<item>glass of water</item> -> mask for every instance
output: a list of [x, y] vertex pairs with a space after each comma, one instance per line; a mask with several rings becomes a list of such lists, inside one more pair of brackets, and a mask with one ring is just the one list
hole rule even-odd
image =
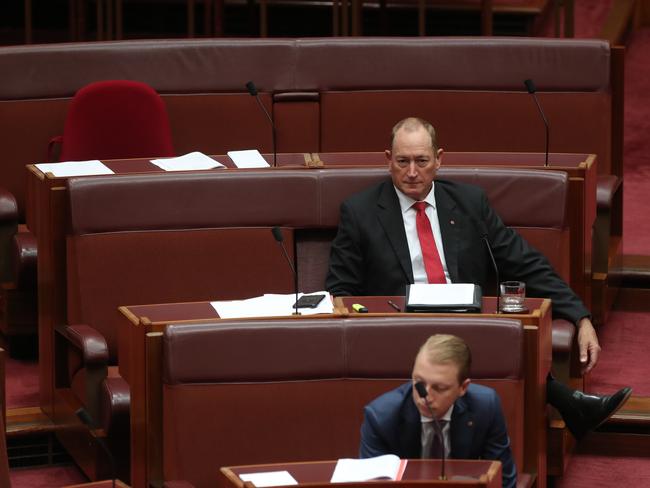
[[501, 296], [500, 301], [500, 310], [504, 313], [516, 313], [526, 311], [526, 308], [524, 303], [525, 299], [525, 283], [520, 281], [507, 281], [500, 284], [500, 292]]

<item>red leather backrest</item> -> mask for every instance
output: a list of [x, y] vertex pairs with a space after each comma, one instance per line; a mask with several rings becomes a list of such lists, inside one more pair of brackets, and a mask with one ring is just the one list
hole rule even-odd
[[363, 406], [380, 394], [409, 379], [414, 357], [420, 345], [433, 333], [452, 333], [465, 338], [473, 352], [472, 377], [497, 389], [501, 396], [517, 463], [522, 464], [523, 442], [523, 330], [518, 320], [471, 319], [464, 317], [449, 319], [413, 316], [394, 318], [328, 319], [273, 321], [246, 321], [167, 327], [163, 339], [163, 463], [166, 479], [187, 479], [199, 487], [214, 486], [218, 474], [214, 466], [353, 457], [357, 455]]

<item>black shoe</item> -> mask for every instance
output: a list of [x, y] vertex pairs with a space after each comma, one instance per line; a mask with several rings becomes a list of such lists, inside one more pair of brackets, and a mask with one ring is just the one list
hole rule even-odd
[[621, 389], [612, 395], [604, 396], [588, 395], [578, 391], [573, 392], [570, 399], [567, 403], [567, 408], [559, 409], [567, 426], [578, 441], [585, 435], [602, 424], [620, 409], [631, 395], [632, 390], [629, 386]]

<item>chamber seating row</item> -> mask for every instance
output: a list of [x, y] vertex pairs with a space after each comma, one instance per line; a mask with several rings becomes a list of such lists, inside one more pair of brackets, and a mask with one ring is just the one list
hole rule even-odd
[[[523, 79], [534, 79], [550, 124], [550, 148], [552, 152], [596, 153], [599, 173], [608, 182], [599, 188], [601, 216], [593, 269], [598, 272], [594, 315], [601, 317], [609, 270], [621, 240], [622, 112], [622, 51], [596, 40], [436, 38], [418, 39], [371, 38], [365, 39], [215, 40], [136, 41], [9, 47], [0, 49], [0, 68], [6, 76], [0, 89], [0, 140], [5, 148], [0, 173], [6, 191], [0, 194], [0, 206], [3, 230], [0, 245], [0, 264], [4, 296], [14, 295], [27, 304], [35, 303], [34, 290], [18, 282], [16, 272], [25, 266], [11, 263], [10, 256], [33, 260], [36, 252], [30, 239], [12, 238], [25, 217], [24, 165], [45, 159], [49, 139], [61, 134], [70, 99], [79, 88], [93, 81], [108, 79], [133, 79], [148, 83], [162, 95], [168, 110], [176, 153], [200, 150], [208, 154], [222, 154], [229, 150], [255, 147], [266, 153], [273, 151], [269, 122], [243, 86], [252, 79], [260, 91], [261, 101], [272, 112], [277, 130], [277, 151], [292, 152], [381, 151], [388, 145], [389, 130], [396, 121], [411, 114], [429, 119], [437, 126], [442, 147], [452, 151], [541, 151], [544, 147], [544, 130], [533, 102], [523, 88]], [[30, 325], [33, 332], [35, 316], [27, 312], [17, 319], [2, 320], [4, 334], [13, 334]]]
[[[67, 302], [56, 308], [63, 314], [43, 317], [40, 333], [41, 357], [51, 359], [41, 362], [41, 405], [58, 422], [68, 421], [72, 410], [82, 404], [101, 422], [104, 432], [118, 443], [125, 438], [113, 432], [123, 433], [130, 388], [115, 368], [121, 366], [118, 305], [243, 298], [269, 292], [286, 293], [293, 291], [293, 277], [271, 232], [272, 226], [282, 226], [291, 257], [296, 262], [301, 290], [308, 291], [323, 289], [331, 241], [336, 233], [340, 203], [348, 196], [389, 176], [386, 168], [347, 168], [316, 170], [285, 169], [73, 178], [67, 182], [68, 235], [64, 262], [48, 268], [67, 270], [67, 276], [53, 276], [53, 290], [68, 290], [57, 295]], [[442, 168], [440, 176], [482, 186], [506, 224], [517, 229], [549, 258], [560, 274], [567, 274], [566, 173], [482, 168]], [[570, 352], [574, 327], [563, 320], [554, 327], [559, 355]], [[131, 412], [131, 420], [141, 418], [142, 412]]]
[[[232, 321], [195, 325], [169, 325], [164, 332], [147, 334], [147, 345], [151, 403], [148, 411], [150, 442], [159, 444], [147, 465], [149, 483], [185, 479], [198, 488], [219, 486], [218, 466], [357, 457], [364, 405], [381, 394], [409, 380], [415, 354], [422, 343], [433, 333], [455, 334], [465, 339], [471, 348], [473, 357], [471, 376], [476, 382], [496, 389], [501, 399], [517, 466], [524, 472], [524, 351], [523, 328], [518, 320], [510, 319], [412, 317], [395, 318], [321, 319], [259, 321]], [[530, 482], [530, 476], [519, 476], [523, 486]]]

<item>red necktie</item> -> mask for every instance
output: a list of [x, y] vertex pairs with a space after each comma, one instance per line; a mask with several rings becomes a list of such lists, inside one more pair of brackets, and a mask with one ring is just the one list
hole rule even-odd
[[424, 262], [426, 272], [429, 283], [446, 283], [445, 273], [440, 258], [432, 231], [430, 221], [425, 212], [426, 206], [426, 202], [415, 202], [412, 207], [417, 211], [416, 220], [416, 226]]

